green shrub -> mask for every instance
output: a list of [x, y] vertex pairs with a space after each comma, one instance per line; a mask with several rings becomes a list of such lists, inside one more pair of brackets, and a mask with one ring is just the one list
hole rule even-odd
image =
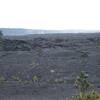
[[34, 82], [38, 82], [40, 78], [38, 76], [34, 75], [33, 77], [32, 75], [32, 81]]
[[76, 88], [79, 90], [79, 94], [75, 96], [72, 97], [72, 100], [100, 100], [100, 93], [98, 93], [94, 91], [90, 92], [92, 91], [88, 92], [90, 91], [87, 91], [88, 89], [91, 85], [89, 81], [86, 79], [88, 79], [88, 75], [83, 71], [81, 71], [79, 75], [76, 77], [75, 84]]
[[12, 78], [15, 82], [16, 81], [21, 82], [22, 81], [20, 77], [15, 75], [13, 75]]
[[5, 81], [5, 80], [4, 76], [1, 76], [0, 74], [0, 85], [2, 85]]
[[98, 42], [100, 41], [100, 36], [99, 36], [94, 39]]
[[87, 80], [88, 78], [88, 74], [87, 74], [83, 71], [81, 71], [79, 75], [76, 77], [75, 84], [76, 88], [80, 91], [79, 92], [83, 93], [86, 92], [91, 85], [89, 81]]
[[72, 100], [100, 100], [100, 93], [94, 92], [95, 91], [88, 93], [83, 93], [85, 94], [80, 93], [79, 95], [75, 96], [72, 97]]

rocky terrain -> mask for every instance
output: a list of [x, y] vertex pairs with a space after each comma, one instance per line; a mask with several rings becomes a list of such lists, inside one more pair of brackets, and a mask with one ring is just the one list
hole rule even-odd
[[66, 96], [68, 97], [71, 95], [75, 94], [76, 92], [74, 85], [74, 80], [77, 74], [81, 71], [86, 71], [89, 75], [89, 80], [94, 84], [94, 88], [98, 91], [100, 91], [100, 42], [100, 34], [98, 33], [86, 34], [54, 34], [34, 35], [5, 37], [0, 41], [2, 49], [0, 49], [0, 100], [12, 100], [11, 97], [14, 100], [66, 100]]

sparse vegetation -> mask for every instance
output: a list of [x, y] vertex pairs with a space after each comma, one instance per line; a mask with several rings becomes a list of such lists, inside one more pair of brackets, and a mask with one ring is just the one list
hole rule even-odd
[[84, 93], [84, 95], [80, 94], [76, 96], [74, 96], [73, 95], [72, 100], [100, 100], [100, 93], [98, 93], [94, 91], [89, 93]]
[[98, 43], [100, 40], [100, 36], [99, 36], [95, 38]]
[[87, 91], [91, 85], [91, 83], [86, 79], [88, 79], [88, 75], [84, 72], [83, 71], [76, 77], [75, 84], [75, 85], [79, 92], [79, 95], [73, 96], [72, 95], [72, 100], [100, 100], [100, 94], [94, 91], [90, 91], [90, 92]]
[[21, 82], [22, 80], [19, 76], [15, 75], [14, 74], [11, 78], [15, 81]]
[[36, 54], [39, 56], [41, 56], [43, 52], [42, 48], [38, 47], [36, 49]]
[[75, 84], [76, 88], [82, 93], [85, 93], [91, 85], [89, 81], [87, 80], [88, 76], [89, 75], [84, 72], [85, 71], [80, 71], [82, 72], [76, 77]]
[[37, 75], [33, 75], [35, 76], [32, 76], [32, 81], [35, 82], [39, 82], [39, 78], [40, 79]]
[[5, 77], [1, 75], [0, 76], [0, 86], [4, 84], [3, 83], [5, 82]]

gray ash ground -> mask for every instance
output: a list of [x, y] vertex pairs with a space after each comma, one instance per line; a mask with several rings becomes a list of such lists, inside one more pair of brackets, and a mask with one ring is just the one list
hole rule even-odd
[[3, 41], [2, 42], [2, 48], [0, 52], [0, 77], [2, 77], [6, 80], [0, 85], [0, 100], [64, 100], [72, 95], [76, 94], [76, 90], [74, 86], [74, 80], [77, 74], [81, 71], [85, 71], [89, 74], [89, 78], [90, 82], [94, 84], [94, 89], [98, 91], [100, 91], [100, 34], [94, 34], [96, 33], [92, 34], [70, 34], [72, 35], [66, 34], [38, 35], [27, 36], [13, 37], [4, 37]]

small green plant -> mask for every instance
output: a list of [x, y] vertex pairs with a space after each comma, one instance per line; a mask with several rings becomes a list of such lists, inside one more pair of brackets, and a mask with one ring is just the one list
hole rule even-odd
[[88, 74], [87, 74], [83, 71], [81, 71], [79, 75], [76, 77], [75, 84], [76, 88], [78, 89], [80, 93], [85, 93], [91, 85], [89, 81], [87, 80], [88, 78]]
[[0, 74], [0, 85], [2, 85], [5, 81], [5, 80], [4, 76], [1, 76]]
[[100, 41], [100, 36], [99, 36], [94, 39], [98, 42]]
[[21, 82], [22, 81], [20, 77], [15, 75], [13, 75], [12, 78], [15, 82], [16, 81]]
[[43, 51], [41, 47], [37, 47], [36, 49], [36, 53], [39, 57], [40, 56], [43, 54]]
[[35, 62], [32, 62], [31, 65], [30, 63], [31, 69], [37, 67], [39, 64]]
[[35, 75], [32, 77], [32, 81], [34, 82], [38, 82], [39, 81], [39, 77]]
[[74, 96], [72, 98], [72, 100], [100, 100], [100, 93], [98, 93], [94, 91], [93, 92], [87, 93], [83, 94], [85, 95], [78, 94], [80, 95]]

